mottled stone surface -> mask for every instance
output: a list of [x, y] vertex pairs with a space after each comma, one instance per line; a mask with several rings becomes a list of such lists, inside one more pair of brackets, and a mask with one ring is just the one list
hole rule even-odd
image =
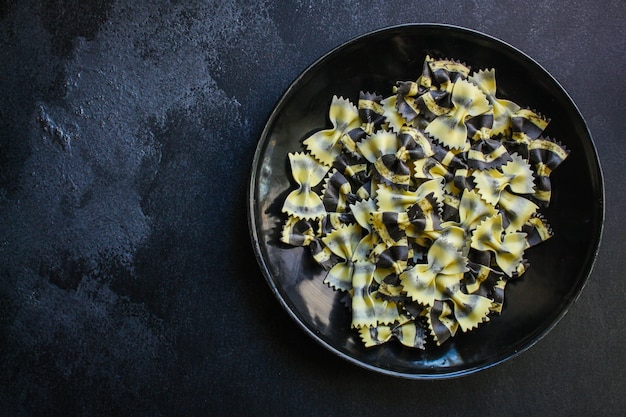
[[[488, 1], [482, 2], [416, 1], [248, 1], [7, 0], [0, 2], [0, 416], [323, 415], [618, 415], [625, 410], [624, 300], [626, 180], [623, 174], [625, 120], [626, 8], [621, 1]], [[566, 88], [586, 118], [597, 145], [606, 180], [606, 225], [603, 243], [591, 280], [568, 315], [543, 341], [514, 360], [463, 379], [435, 382], [410, 382], [373, 374], [337, 359], [317, 345], [292, 322], [273, 297], [258, 268], [249, 243], [245, 206], [247, 183], [255, 145], [272, 108], [292, 80], [322, 54], [350, 38], [383, 26], [411, 22], [451, 23], [483, 31], [515, 45], [544, 65]]]

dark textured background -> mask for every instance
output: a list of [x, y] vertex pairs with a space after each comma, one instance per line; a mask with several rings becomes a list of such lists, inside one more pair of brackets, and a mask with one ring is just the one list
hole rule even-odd
[[[619, 416], [626, 411], [624, 288], [626, 184], [624, 173], [626, 118], [626, 3], [619, 1], [341, 1], [192, 1], [70, 0], [0, 1], [0, 416], [330, 415], [508, 415]], [[348, 39], [374, 29], [405, 22], [440, 22], [465, 26], [496, 36], [528, 53], [553, 74], [569, 92], [586, 119], [596, 143], [606, 179], [606, 229], [595, 269], [578, 302], [552, 332], [523, 355], [483, 372], [455, 380], [427, 382], [401, 380], [368, 372], [332, 356], [306, 336], [289, 318], [272, 295], [256, 264], [249, 242], [245, 206], [247, 181], [256, 143], [273, 106], [292, 80], [318, 57]]]

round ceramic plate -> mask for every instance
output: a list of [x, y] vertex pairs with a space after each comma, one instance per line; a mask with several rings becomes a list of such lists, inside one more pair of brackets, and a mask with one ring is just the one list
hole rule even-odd
[[[286, 91], [272, 113], [259, 141], [252, 168], [248, 203], [249, 223], [253, 245], [262, 271], [275, 295], [291, 317], [316, 341], [339, 356], [362, 367], [391, 375], [420, 379], [445, 378], [463, 375], [492, 366], [519, 354], [541, 339], [559, 320], [579, 295], [592, 269], [601, 236], [604, 211], [603, 180], [596, 151], [586, 124], [570, 97], [552, 76], [531, 58], [508, 44], [484, 34], [453, 26], [416, 24], [386, 28], [354, 39], [329, 52], [303, 72]], [[425, 55], [461, 60], [474, 70], [495, 68], [499, 96], [535, 110], [551, 119], [544, 135], [562, 142], [571, 154], [551, 176], [553, 191], [550, 207], [542, 210], [554, 232], [553, 238], [525, 252], [531, 268], [519, 279], [507, 284], [503, 313], [471, 332], [459, 334], [439, 347], [429, 340], [425, 350], [407, 348], [393, 341], [373, 348], [365, 348], [356, 331], [350, 327], [351, 314], [341, 302], [341, 295], [323, 284], [325, 273], [303, 248], [286, 247], [278, 242], [279, 229], [284, 218], [281, 208], [286, 196], [294, 187], [291, 182], [287, 153], [303, 150], [302, 141], [314, 131], [329, 127], [328, 108], [333, 95], [345, 97], [356, 103], [360, 89], [388, 96], [397, 80], [415, 80], [420, 76]]]

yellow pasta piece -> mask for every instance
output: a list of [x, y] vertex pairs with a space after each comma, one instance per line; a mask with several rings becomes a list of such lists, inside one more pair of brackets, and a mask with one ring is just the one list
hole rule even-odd
[[395, 273], [398, 274], [402, 273], [407, 267], [409, 255], [408, 241], [405, 235], [402, 238], [390, 245], [383, 241], [374, 247], [371, 252], [369, 258], [377, 267], [391, 270]]
[[510, 193], [506, 190], [501, 193], [499, 201], [499, 205], [503, 212], [508, 222], [505, 231], [510, 232], [519, 231], [523, 226], [537, 211], [539, 207], [531, 201], [521, 196]]
[[520, 110], [520, 106], [513, 102], [508, 100], [496, 98], [497, 86], [496, 88], [495, 68], [488, 70], [481, 70], [468, 77], [468, 80], [478, 86], [481, 91], [485, 94], [492, 107], [493, 115], [493, 124], [491, 128], [491, 134], [495, 136], [504, 134], [510, 131], [511, 127], [511, 116], [516, 112]]
[[413, 348], [424, 349], [425, 338], [424, 329], [414, 321], [412, 317], [401, 315], [398, 321], [390, 325], [380, 325], [369, 327], [363, 327], [359, 329], [359, 333], [360, 337], [363, 342], [365, 347], [371, 347], [383, 344], [393, 339], [398, 340], [402, 345]]
[[456, 149], [462, 148], [466, 146], [467, 136], [467, 128], [465, 125], [465, 121], [468, 116], [476, 116], [490, 110], [490, 106], [484, 94], [474, 85], [461, 78], [454, 83], [451, 100], [454, 106], [451, 112], [439, 116], [432, 121], [426, 128], [426, 132], [432, 136], [443, 145], [449, 148]]
[[501, 167], [501, 169], [503, 174], [509, 178], [508, 186], [509, 186], [512, 192], [519, 194], [530, 194], [534, 192], [533, 179], [533, 173], [529, 164], [520, 156], [513, 153], [511, 161]]
[[427, 307], [427, 312], [426, 316], [430, 332], [436, 344], [441, 345], [447, 340], [455, 335], [459, 327], [458, 323], [454, 316], [454, 311], [448, 300], [436, 300], [433, 306]]
[[473, 294], [466, 294], [460, 291], [456, 291], [451, 293], [449, 297], [454, 306], [454, 317], [458, 323], [462, 331], [466, 332], [476, 327], [483, 322], [488, 321], [488, 316], [493, 302], [489, 298]]
[[443, 182], [440, 178], [429, 180], [424, 182], [414, 191], [382, 185], [378, 186], [377, 199], [377, 204], [378, 210], [383, 211], [400, 212], [407, 211], [412, 206], [425, 198], [431, 193], [438, 202], [442, 202], [443, 198]]
[[465, 229], [456, 225], [456, 223], [450, 222], [446, 222], [441, 225], [442, 229], [436, 239], [446, 243], [451, 246], [464, 257], [468, 256], [467, 255], [468, 249], [469, 244], [467, 239], [468, 233]]
[[535, 200], [544, 206], [548, 206], [551, 199], [552, 188], [550, 177], [551, 172], [559, 166], [568, 156], [569, 152], [562, 144], [550, 139], [541, 137], [531, 141], [528, 145], [529, 161], [536, 175], [535, 185], [536, 189], [533, 196]]
[[404, 213], [388, 212], [373, 212], [371, 215], [371, 223], [373, 229], [386, 245], [390, 246], [395, 244], [403, 238], [405, 237], [405, 234], [400, 226], [400, 221], [398, 216]]
[[316, 239], [316, 233], [312, 224], [308, 221], [295, 217], [290, 216], [283, 226], [281, 233], [280, 242], [294, 246], [306, 246]]
[[371, 291], [375, 267], [376, 266], [366, 261], [355, 262], [352, 284], [353, 284], [352, 305], [352, 327], [357, 328], [375, 326], [379, 324], [390, 324], [398, 319], [398, 309], [396, 303], [379, 298], [376, 291]]
[[396, 134], [385, 131], [380, 131], [373, 134], [361, 142], [357, 145], [361, 155], [371, 163], [375, 163], [377, 159], [384, 155], [393, 154], [397, 151], [398, 147]]
[[297, 189], [292, 191], [287, 197], [283, 205], [282, 211], [292, 216], [307, 219], [320, 219], [327, 213], [321, 199], [311, 188], [315, 186], [321, 182], [329, 169], [322, 165], [309, 155], [301, 153], [289, 153], [289, 157], [291, 168], [293, 178], [298, 185]]
[[508, 162], [512, 159], [506, 147], [500, 141], [487, 138], [479, 139], [473, 144], [468, 152], [467, 159], [467, 163], [469, 167], [478, 170], [497, 168]]
[[352, 277], [354, 273], [354, 265], [353, 258], [355, 253], [359, 253], [358, 247], [361, 242], [362, 234], [362, 228], [357, 224], [343, 225], [321, 238], [322, 242], [337, 256], [341, 259], [328, 273], [324, 282], [335, 289], [347, 291], [352, 289]]
[[350, 261], [362, 237], [362, 230], [360, 226], [356, 224], [349, 225], [343, 225], [334, 230], [330, 233], [322, 238], [322, 240], [331, 251], [336, 255], [346, 261]]
[[391, 130], [395, 132], [400, 132], [402, 127], [408, 124], [407, 120], [399, 113], [397, 111], [396, 107], [397, 97], [393, 95], [382, 100], [381, 104], [386, 122]]
[[426, 305], [433, 305], [435, 299], [443, 300], [445, 289], [451, 285], [459, 283], [467, 269], [467, 259], [462, 256], [453, 246], [442, 240], [437, 239], [428, 250], [428, 263], [424, 264], [418, 264], [402, 273], [400, 277], [402, 283], [408, 296], [412, 299]]
[[419, 159], [414, 161], [414, 177], [418, 179], [442, 179], [447, 183], [453, 176], [448, 170], [445, 166], [435, 159], [431, 157], [427, 158]]
[[460, 227], [469, 232], [475, 229], [478, 224], [487, 218], [497, 214], [497, 210], [492, 206], [484, 201], [476, 191], [470, 191], [466, 190], [462, 195], [459, 206], [459, 221]]
[[485, 201], [495, 206], [500, 202], [501, 195], [507, 186], [513, 193], [524, 194], [530, 194], [534, 192], [532, 170], [526, 161], [518, 155], [514, 154], [511, 161], [498, 169], [475, 171], [472, 175], [476, 184], [477, 191]]
[[371, 229], [371, 213], [376, 211], [376, 203], [374, 199], [368, 198], [356, 202], [350, 205], [350, 210], [354, 217], [356, 221], [361, 227], [369, 232]]
[[506, 279], [500, 279], [494, 287], [493, 294], [492, 296], [493, 300], [491, 308], [490, 307], [491, 311], [500, 314], [502, 310], [504, 303], [504, 294], [507, 281]]
[[382, 97], [378, 95], [361, 91], [359, 95], [358, 106], [359, 115], [363, 124], [362, 124], [361, 128], [365, 134], [370, 135], [381, 128], [385, 120], [383, 107], [381, 102]]
[[352, 185], [346, 177], [335, 169], [333, 169], [328, 177], [327, 176], [322, 189], [322, 200], [327, 211], [338, 212], [345, 212], [348, 208], [349, 201], [351, 198], [355, 198], [352, 192]]
[[392, 332], [395, 338], [403, 345], [407, 347], [424, 349], [425, 337], [423, 328], [414, 321], [410, 320], [403, 323], [404, 324], [399, 324], [393, 328]]
[[511, 115], [512, 137], [513, 141], [520, 143], [528, 144], [533, 140], [538, 138], [548, 125], [549, 121], [534, 111], [529, 109], [521, 109]]
[[553, 233], [551, 228], [544, 217], [540, 215], [536, 215], [527, 220], [523, 227], [522, 226], [522, 231], [527, 234], [527, 239], [528, 247], [536, 245], [547, 240], [553, 236]]
[[342, 144], [340, 141], [341, 137], [352, 130], [361, 126], [358, 110], [349, 100], [335, 96], [334, 95], [330, 108], [328, 116], [333, 128], [318, 131], [303, 141], [303, 143], [311, 154], [318, 160], [327, 166], [331, 166], [334, 160], [341, 154]]
[[416, 101], [416, 97], [419, 93], [419, 85], [415, 82], [410, 81], [406, 82], [397, 82], [392, 91], [396, 94], [396, 109], [401, 116], [408, 121], [415, 119], [419, 115], [420, 111]]
[[386, 343], [392, 339], [393, 333], [392, 327], [388, 325], [382, 325], [384, 326], [365, 327], [359, 328], [359, 334], [364, 346], [368, 348], [380, 345]]
[[502, 216], [499, 214], [488, 218], [478, 225], [472, 236], [471, 243], [471, 247], [480, 251], [489, 251], [494, 253], [496, 263], [507, 276], [511, 277], [520, 263], [521, 263], [524, 250], [526, 247], [526, 234], [521, 232], [505, 233], [502, 224]]

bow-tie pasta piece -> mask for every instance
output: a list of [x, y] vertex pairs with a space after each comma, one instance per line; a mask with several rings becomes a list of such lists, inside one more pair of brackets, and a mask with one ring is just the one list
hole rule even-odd
[[487, 218], [495, 215], [497, 212], [494, 207], [488, 204], [474, 191], [465, 191], [462, 196], [459, 207], [459, 225], [468, 232], [473, 231], [477, 226], [480, 223]]
[[307, 246], [314, 240], [317, 238], [317, 233], [314, 226], [311, 221], [289, 216], [284, 224], [281, 233], [280, 241], [286, 244], [294, 246]]
[[480, 251], [489, 251], [495, 254], [495, 259], [496, 263], [507, 276], [511, 277], [516, 270], [518, 266], [522, 261], [523, 253], [527, 246], [525, 233], [521, 232], [505, 233], [502, 223], [502, 216], [499, 214], [486, 219], [480, 224], [477, 227], [472, 235], [471, 243], [471, 247]]
[[458, 61], [451, 59], [433, 59], [427, 56], [426, 61], [431, 74], [432, 84], [437, 85], [439, 89], [446, 90], [459, 79], [465, 79], [469, 76], [470, 68], [466, 65]]
[[372, 213], [376, 211], [376, 204], [374, 200], [370, 198], [353, 203], [350, 207], [351, 212], [357, 224], [359, 224], [363, 230], [364, 234], [353, 256], [353, 259], [358, 260], [367, 260], [372, 251], [380, 242], [380, 237], [377, 233], [372, 233], [373, 227], [371, 219]]
[[358, 144], [358, 148], [362, 156], [368, 161], [373, 164], [380, 158], [385, 155], [394, 154], [398, 149], [398, 141], [397, 134], [382, 130], [373, 134]]
[[339, 140], [343, 146], [342, 150], [345, 154], [358, 157], [358, 150], [356, 144], [375, 131], [380, 130], [385, 122], [384, 110], [381, 102], [383, 97], [372, 93], [360, 91], [358, 105], [358, 114], [362, 123], [359, 127], [353, 128], [341, 136]]
[[434, 153], [433, 158], [439, 161], [454, 177], [455, 171], [469, 168], [468, 161], [468, 153], [471, 148], [469, 141], [466, 141], [463, 147], [456, 149], [448, 149], [440, 144], [434, 144]]
[[292, 191], [287, 197], [283, 205], [282, 211], [292, 216], [305, 219], [321, 219], [326, 213], [322, 200], [312, 189], [322, 181], [328, 171], [328, 167], [322, 165], [309, 155], [302, 153], [289, 154], [292, 177], [298, 185], [297, 189]]
[[527, 237], [527, 246], [530, 247], [537, 245], [549, 239], [553, 236], [553, 232], [551, 227], [546, 220], [543, 215], [537, 214], [526, 221], [521, 230], [522, 232], [526, 233]]
[[328, 272], [324, 282], [332, 288], [344, 291], [348, 291], [352, 289], [352, 281], [354, 272], [355, 264], [353, 257], [358, 251], [358, 247], [361, 241], [362, 235], [362, 229], [358, 224], [343, 225], [322, 238], [323, 243], [341, 260]]
[[370, 136], [357, 144], [359, 150], [363, 157], [373, 164], [374, 168], [380, 179], [389, 184], [406, 187], [410, 186], [411, 178], [411, 170], [409, 163], [411, 157], [410, 150], [407, 146], [416, 146], [415, 141], [409, 137], [407, 143], [402, 143], [398, 136], [394, 133], [383, 131], [379, 131]]
[[519, 231], [522, 227], [530, 218], [536, 214], [539, 207], [529, 199], [509, 192], [505, 190], [501, 194], [499, 202], [499, 206], [504, 217], [505, 222], [505, 230], [507, 233], [512, 232]]
[[407, 122], [411, 122], [413, 120], [419, 115], [420, 111], [416, 102], [416, 97], [419, 93], [419, 86], [416, 82], [408, 81], [402, 82], [398, 81], [392, 91], [396, 94], [395, 107], [398, 112]]
[[341, 153], [343, 144], [340, 140], [342, 136], [355, 129], [360, 127], [362, 123], [359, 117], [358, 109], [349, 100], [335, 96], [334, 95], [329, 111], [328, 117], [332, 125], [332, 128], [319, 131], [305, 139], [303, 143], [307, 149], [314, 157], [327, 166], [331, 166], [333, 162]]
[[391, 187], [382, 184], [378, 186], [376, 202], [379, 211], [384, 211], [401, 212], [406, 211], [412, 206], [425, 198], [428, 194], [433, 194], [434, 198], [440, 203], [443, 199], [444, 193], [442, 179], [432, 179], [424, 182], [414, 191]]
[[403, 213], [391, 212], [375, 212], [371, 214], [371, 218], [370, 222], [373, 229], [385, 244], [389, 246], [394, 245], [406, 236], [399, 223], [399, 216]]
[[403, 286], [407, 294], [411, 299], [426, 305], [432, 306], [435, 300], [445, 299], [445, 292], [447, 287], [460, 283], [464, 273], [467, 269], [467, 259], [462, 256], [452, 245], [448, 244], [444, 241], [437, 239], [428, 250], [428, 262], [425, 264], [418, 264], [402, 273], [400, 277]]
[[449, 300], [436, 300], [433, 306], [428, 306], [426, 315], [429, 331], [435, 342], [439, 346], [455, 335], [458, 330], [459, 326], [458, 322], [455, 320], [453, 308]]
[[326, 270], [330, 269], [336, 262], [330, 249], [324, 245], [319, 236], [319, 222], [315, 222], [308, 220], [300, 219], [296, 217], [290, 216], [285, 222], [281, 231], [280, 241], [288, 245], [295, 246], [301, 246], [308, 247], [312, 257], [320, 266]]
[[459, 215], [460, 197], [455, 195], [448, 194], [444, 194], [443, 203], [442, 217], [442, 221], [447, 222], [449, 221], [454, 222], [459, 222]]
[[359, 329], [359, 333], [360, 337], [363, 342], [365, 347], [372, 347], [386, 343], [393, 339], [398, 340], [402, 345], [413, 348], [424, 349], [426, 336], [422, 326], [415, 322], [414, 318], [404, 314], [399, 321], [391, 325], [381, 325], [370, 327], [364, 327]]
[[381, 242], [373, 248], [369, 256], [369, 258], [378, 268], [399, 274], [403, 272], [407, 267], [410, 250], [406, 236], [403, 236], [397, 241], [391, 244], [385, 242]]
[[435, 59], [427, 55], [424, 61], [422, 73], [418, 79], [419, 89], [423, 94], [436, 91], [441, 92], [451, 92], [453, 84], [460, 79], [467, 79], [470, 72], [470, 68], [464, 64], [458, 61], [450, 59]]
[[368, 232], [372, 231], [371, 230], [371, 214], [376, 211], [376, 203], [373, 199], [370, 198], [358, 201], [350, 205], [350, 210], [354, 217], [356, 221], [362, 228]]
[[358, 111], [362, 124], [361, 129], [368, 135], [369, 135], [382, 128], [382, 126], [385, 121], [384, 110], [381, 102], [382, 100], [382, 96], [372, 93], [361, 91], [359, 96], [358, 105]]
[[449, 112], [452, 106], [450, 95], [454, 82], [458, 79], [466, 79], [470, 69], [462, 63], [447, 59], [434, 59], [428, 56], [424, 60], [422, 73], [416, 83], [410, 82], [406, 84], [400, 84], [396, 90], [395, 102], [400, 114], [409, 118], [414, 126], [418, 126], [423, 121], [429, 121], [438, 116]]
[[480, 115], [470, 117], [466, 119], [465, 123], [467, 130], [468, 138], [474, 141], [488, 139], [492, 138], [492, 130], [494, 119], [493, 112], [489, 111]]
[[528, 146], [529, 156], [529, 161], [536, 174], [536, 190], [533, 196], [542, 206], [548, 206], [551, 199], [551, 195], [552, 187], [550, 178], [550, 174], [568, 157], [569, 151], [561, 144], [549, 138], [539, 138], [530, 142]]
[[464, 278], [463, 283], [468, 294], [474, 294], [493, 299], [496, 288], [504, 277], [503, 273], [481, 263], [476, 263], [469, 260], [468, 265], [469, 269]]
[[407, 161], [419, 159], [435, 155], [434, 147], [422, 131], [410, 126], [403, 126], [398, 134], [398, 150], [394, 156], [408, 165]]
[[405, 230], [410, 227], [412, 231], [435, 231], [441, 229], [441, 225], [442, 201], [440, 200], [440, 196], [436, 195], [434, 191], [427, 194], [407, 209], [406, 213], [401, 213], [409, 221], [401, 223], [401, 226], [404, 225]]
[[449, 148], [456, 149], [465, 147], [468, 136], [468, 132], [465, 123], [466, 118], [479, 115], [489, 111], [491, 107], [485, 96], [479, 88], [465, 80], [459, 79], [453, 85], [451, 100], [454, 108], [448, 113], [439, 116], [432, 121], [426, 128], [426, 132], [432, 136], [440, 143]]
[[467, 160], [468, 167], [475, 170], [481, 170], [497, 168], [512, 160], [512, 158], [505, 146], [499, 141], [491, 139], [481, 139], [473, 143], [468, 153]]
[[335, 159], [332, 165], [332, 168], [343, 174], [348, 179], [355, 185], [361, 186], [369, 180], [369, 175], [367, 171], [367, 162], [360, 155], [356, 156], [343, 153]]
[[355, 223], [355, 218], [351, 213], [335, 212], [328, 212], [322, 219], [318, 221], [320, 224], [320, 236], [323, 236], [342, 226]]
[[532, 170], [526, 161], [517, 154], [513, 154], [510, 161], [499, 169], [478, 170], [473, 173], [473, 176], [476, 186], [478, 192], [484, 200], [495, 206], [500, 200], [502, 194], [507, 186], [513, 192], [519, 194], [532, 194], [534, 191], [534, 179]]
[[462, 195], [461, 199], [457, 207], [458, 215], [458, 221], [447, 221], [442, 223], [441, 226], [444, 230], [442, 234], [441, 238], [445, 239], [456, 248], [456, 250], [465, 255], [469, 254], [470, 246], [469, 236], [471, 236], [471, 232], [484, 220], [489, 217], [496, 215], [498, 213], [497, 209], [480, 198], [480, 196], [474, 191], [466, 191]]
[[377, 290], [377, 296], [382, 299], [395, 302], [400, 307], [404, 308], [404, 304], [407, 300], [406, 296], [403, 292], [403, 288], [400, 282], [398, 275], [392, 269], [386, 270], [378, 267], [374, 275], [374, 279], [378, 285]]
[[383, 114], [385, 118], [385, 123], [390, 131], [395, 132], [400, 132], [403, 126], [410, 124], [397, 110], [397, 95], [392, 95], [380, 101], [383, 109]]
[[416, 179], [426, 180], [433, 179], [442, 179], [446, 184], [454, 180], [454, 174], [450, 172], [447, 168], [436, 159], [432, 157], [420, 159], [413, 162], [413, 174]]
[[395, 325], [392, 329], [392, 333], [395, 339], [396, 339], [404, 346], [412, 348], [424, 349], [425, 339], [425, 333], [423, 327], [414, 320], [410, 320], [410, 321]]
[[511, 101], [503, 99], [496, 98], [497, 89], [496, 84], [495, 69], [489, 70], [481, 70], [468, 77], [468, 80], [478, 86], [481, 91], [485, 94], [492, 107], [493, 115], [493, 124], [491, 128], [491, 134], [495, 136], [506, 134], [511, 130], [511, 116], [520, 109], [519, 105]]
[[467, 238], [467, 231], [451, 222], [446, 222], [441, 224], [441, 228], [435, 239], [450, 246], [460, 253], [463, 258], [467, 257], [469, 253]]
[[353, 284], [352, 305], [352, 327], [357, 328], [391, 324], [396, 321], [399, 317], [397, 304], [392, 301], [385, 300], [379, 297], [376, 290], [372, 290], [373, 286], [375, 265], [368, 262], [355, 262], [354, 269], [352, 284]]
[[405, 210], [401, 211], [380, 211], [372, 213], [371, 218], [371, 222], [373, 229], [387, 245], [393, 245], [405, 236], [414, 239], [417, 244], [419, 238], [428, 238], [432, 239], [437, 237], [441, 228], [442, 201], [438, 199], [434, 192], [426, 194]]
[[352, 186], [348, 179], [341, 173], [335, 170], [334, 169], [326, 179], [322, 191], [322, 200], [326, 210], [329, 212], [344, 212], [348, 209], [348, 205], [356, 201], [357, 197], [352, 190]]
[[488, 315], [490, 313], [492, 305], [492, 300], [477, 294], [467, 294], [459, 290], [448, 293], [454, 307], [454, 319], [458, 322], [459, 326], [464, 333], [475, 328], [480, 324], [489, 320]]
[[533, 110], [526, 108], [522, 108], [511, 115], [511, 131], [510, 135], [506, 135], [501, 138], [502, 143], [510, 153], [517, 153], [527, 160], [529, 156], [528, 146], [530, 142], [540, 137], [548, 125], [550, 120], [539, 113]]
[[492, 301], [491, 311], [496, 314], [502, 314], [504, 303], [504, 298], [506, 285], [508, 281], [506, 277], [504, 277], [498, 281], [494, 287], [492, 295], [493, 303]]
[[538, 138], [546, 128], [549, 123], [549, 119], [545, 118], [540, 114], [532, 110], [524, 108], [519, 110], [511, 115], [511, 131], [512, 131], [510, 140], [505, 141], [505, 145], [513, 148], [517, 146], [520, 150], [520, 153], [525, 157], [527, 153], [526, 148], [530, 142]]
[[534, 192], [533, 173], [528, 163], [520, 156], [514, 153], [511, 157], [511, 161], [501, 167], [502, 173], [509, 178], [508, 185], [512, 192], [519, 194], [530, 194]]
[[[461, 191], [466, 188], [466, 179], [469, 174], [468, 167], [468, 153], [470, 149], [470, 142], [466, 141], [465, 147], [457, 149], [448, 149], [439, 144], [434, 144], [434, 153], [433, 157], [448, 173], [444, 175], [445, 183], [444, 190], [451, 194], [460, 195]], [[419, 159], [414, 165], [416, 169], [414, 176], [417, 178], [422, 175], [417, 169], [421, 164]]]

